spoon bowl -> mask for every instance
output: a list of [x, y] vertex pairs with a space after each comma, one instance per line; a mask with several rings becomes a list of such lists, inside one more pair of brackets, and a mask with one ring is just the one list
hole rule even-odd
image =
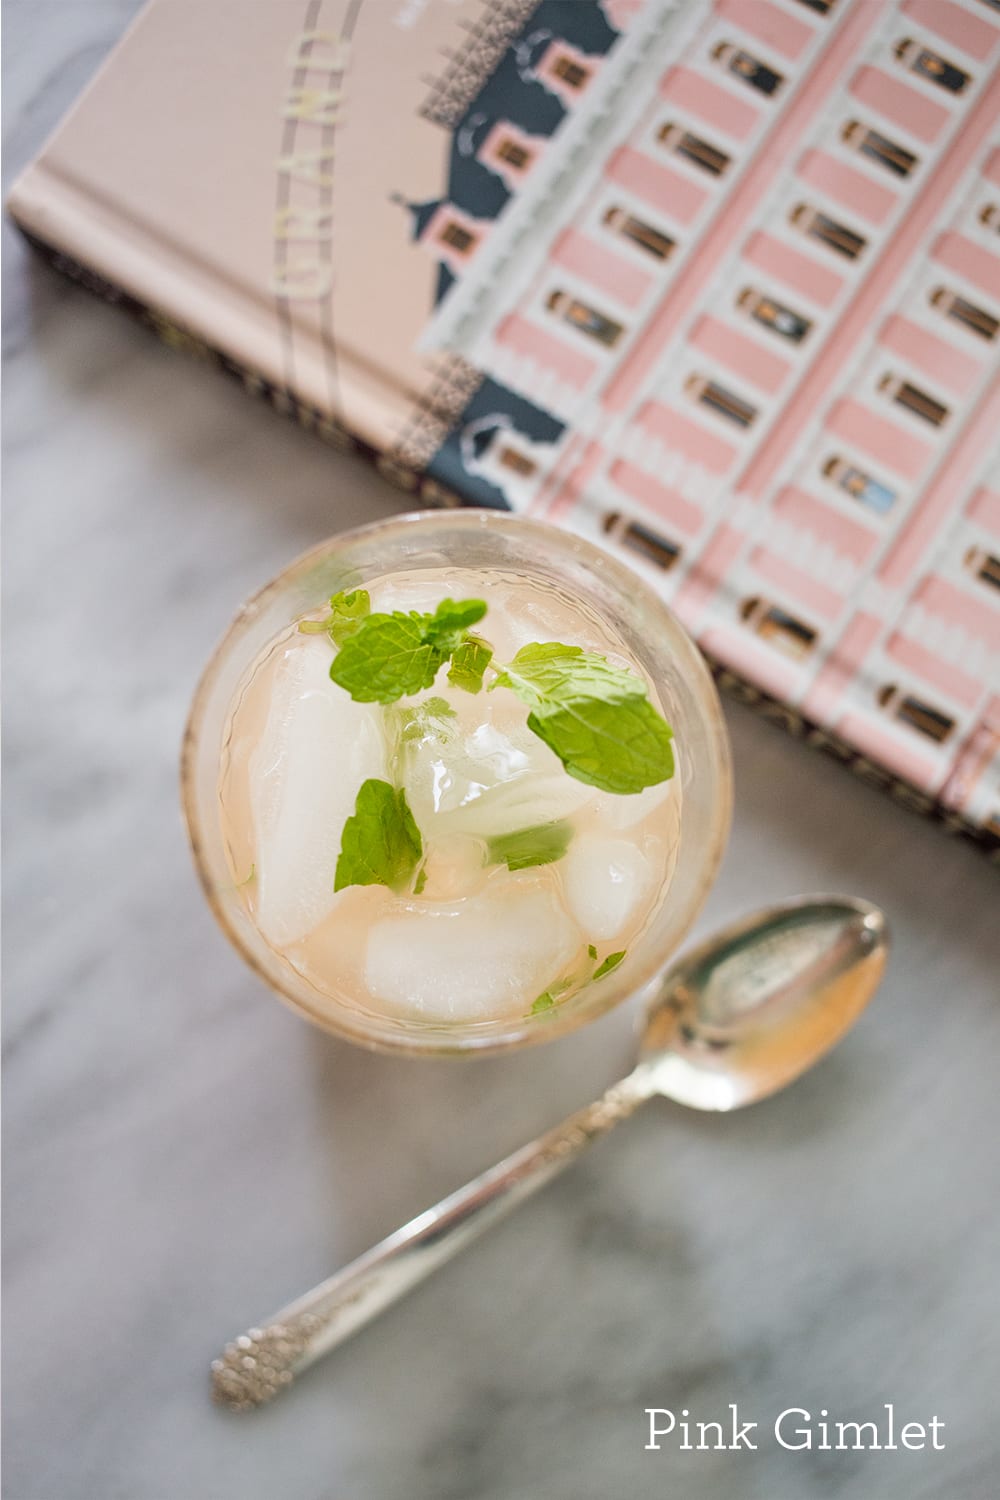
[[870, 1000], [882, 978], [888, 954], [888, 930], [883, 912], [866, 901], [839, 897], [812, 897], [785, 903], [732, 924], [686, 955], [658, 982], [647, 1015], [640, 1056], [649, 1071], [654, 1091], [679, 1103], [702, 1110], [727, 1111], [756, 1102], [780, 1090], [812, 1066], [844, 1035]]

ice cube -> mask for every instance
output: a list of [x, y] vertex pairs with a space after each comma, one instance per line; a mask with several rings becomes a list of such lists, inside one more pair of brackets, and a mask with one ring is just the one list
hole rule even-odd
[[559, 866], [568, 907], [590, 942], [613, 940], [635, 919], [651, 892], [656, 874], [650, 862], [638, 847], [624, 840], [607, 838], [596, 834], [581, 834], [574, 839]]
[[591, 808], [594, 817], [609, 829], [621, 832], [631, 829], [651, 814], [674, 790], [674, 777], [648, 787], [637, 793], [621, 795], [610, 793], [602, 793], [594, 799]]
[[356, 703], [328, 677], [333, 652], [324, 636], [298, 638], [285, 652], [275, 671], [266, 725], [250, 759], [249, 772], [255, 844], [257, 923], [264, 937], [278, 948], [302, 939], [326, 917], [334, 905], [334, 877], [344, 824], [354, 809], [357, 792], [364, 779], [385, 776], [385, 751], [379, 706]]
[[449, 901], [476, 893], [484, 887], [489, 877], [487, 845], [485, 841], [464, 833], [447, 833], [430, 839], [425, 846], [425, 859], [422, 867], [425, 883], [423, 892], [430, 901]]
[[404, 782], [409, 803], [419, 826], [428, 830], [460, 831], [488, 837], [568, 817], [595, 797], [595, 789], [572, 778], [552, 751], [522, 723], [504, 731], [489, 722], [453, 739], [426, 740], [410, 746], [405, 757]]
[[607, 652], [609, 641], [604, 631], [589, 612], [582, 611], [579, 600], [554, 589], [542, 591], [531, 588], [516, 591], [503, 615], [503, 645], [505, 653], [511, 656], [526, 645], [538, 642], [560, 642], [574, 644], [602, 654]]
[[431, 578], [403, 574], [390, 579], [382, 579], [372, 583], [369, 590], [373, 612], [414, 611], [433, 614], [442, 600], [447, 597], [465, 597], [451, 585], [442, 571]]
[[546, 880], [527, 873], [511, 875], [496, 873], [481, 893], [455, 902], [397, 901], [395, 912], [374, 924], [369, 934], [364, 974], [367, 988], [377, 1002], [433, 1021], [474, 1022], [502, 1015], [521, 1015], [561, 974], [580, 946], [581, 936]]

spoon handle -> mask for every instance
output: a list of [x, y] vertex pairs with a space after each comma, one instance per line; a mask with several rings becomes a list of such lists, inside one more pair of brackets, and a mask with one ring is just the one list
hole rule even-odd
[[649, 1072], [642, 1064], [592, 1103], [411, 1220], [340, 1271], [273, 1315], [262, 1327], [252, 1329], [226, 1346], [222, 1356], [211, 1364], [214, 1399], [238, 1411], [262, 1405], [291, 1384], [293, 1379], [386, 1308], [567, 1166], [589, 1145], [630, 1114], [653, 1093]]

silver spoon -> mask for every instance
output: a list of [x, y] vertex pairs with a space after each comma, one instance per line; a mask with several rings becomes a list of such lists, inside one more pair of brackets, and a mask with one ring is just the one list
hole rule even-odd
[[755, 914], [727, 928], [683, 958], [654, 985], [636, 1068], [594, 1102], [410, 1221], [346, 1267], [233, 1342], [212, 1365], [213, 1394], [220, 1403], [240, 1411], [261, 1405], [289, 1386], [294, 1378], [383, 1310], [573, 1161], [585, 1148], [655, 1095], [712, 1112], [739, 1108], [777, 1092], [807, 1070], [839, 1040], [867, 1004], [882, 977], [888, 950], [887, 926], [881, 910], [861, 900], [831, 897], [795, 900]]

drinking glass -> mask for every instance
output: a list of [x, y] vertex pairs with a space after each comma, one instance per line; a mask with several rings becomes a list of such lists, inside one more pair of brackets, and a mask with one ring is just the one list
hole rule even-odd
[[[496, 510], [410, 513], [332, 537], [299, 557], [243, 606], [211, 658], [197, 688], [185, 734], [182, 759], [182, 800], [195, 862], [208, 902], [223, 930], [246, 961], [292, 1008], [327, 1030], [369, 1047], [415, 1054], [490, 1052], [560, 1037], [650, 985], [691, 926], [715, 878], [728, 833], [732, 798], [728, 740], [714, 684], [700, 653], [668, 607], [638, 575], [607, 552], [564, 530]], [[666, 719], [673, 728], [680, 801], [679, 845], [669, 886], [657, 910], [616, 970], [540, 1015], [449, 1024], [374, 1012], [368, 998], [350, 993], [324, 995], [265, 942], [242, 898], [227, 858], [219, 796], [221, 763], [232, 707], [265, 648], [296, 619], [312, 612], [332, 594], [412, 570], [441, 569], [442, 596], [448, 595], [450, 569], [503, 571], [574, 594], [607, 621], [654, 684]]]

